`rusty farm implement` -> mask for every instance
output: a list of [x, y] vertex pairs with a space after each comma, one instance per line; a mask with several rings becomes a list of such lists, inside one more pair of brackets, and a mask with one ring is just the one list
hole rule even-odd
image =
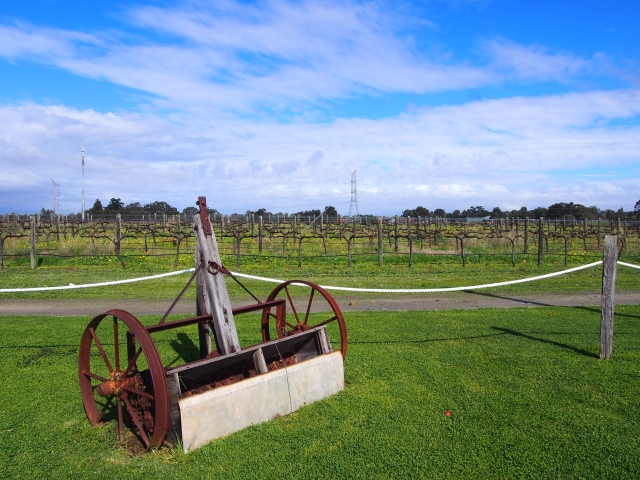
[[[79, 383], [85, 410], [91, 425], [112, 421], [116, 422], [122, 443], [127, 429], [138, 438], [144, 448], [181, 445], [185, 452], [250, 425], [293, 412], [303, 406], [338, 392], [344, 388], [343, 362], [347, 349], [347, 333], [343, 316], [335, 300], [321, 287], [305, 280], [287, 281], [277, 286], [264, 302], [256, 298], [221, 263], [216, 240], [208, 215], [205, 197], [198, 197], [199, 213], [194, 216], [194, 229], [196, 238], [195, 273], [158, 324], [145, 326], [132, 314], [120, 309], [112, 309], [94, 318], [85, 329], [79, 350]], [[153, 339], [155, 333], [198, 325], [200, 358], [180, 365], [164, 364]], [[252, 312], [261, 323], [262, 343], [241, 349], [234, 318]], [[195, 278], [198, 306], [196, 316], [167, 322], [167, 316]], [[232, 309], [224, 276], [234, 279], [253, 297], [256, 303]], [[334, 323], [340, 336], [339, 347], [334, 352], [326, 329]], [[306, 286], [304, 298], [291, 295], [290, 288], [293, 284]]]

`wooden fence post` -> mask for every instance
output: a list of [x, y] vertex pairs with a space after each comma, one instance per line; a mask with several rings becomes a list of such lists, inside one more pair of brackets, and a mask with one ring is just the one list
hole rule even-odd
[[538, 239], [538, 266], [542, 265], [543, 258], [544, 230], [544, 221], [543, 217], [539, 217]]
[[525, 217], [525, 224], [524, 229], [525, 227], [524, 238], [524, 248], [523, 252], [524, 254], [528, 254], [528, 250], [529, 230], [529, 217]]
[[378, 216], [378, 265], [381, 266], [383, 265], [383, 235], [382, 218]]
[[395, 231], [394, 248], [394, 252], [398, 254], [398, 246], [399, 226], [399, 219], [397, 215], [396, 214], [394, 223], [395, 227]]
[[407, 218], [407, 238], [409, 249], [409, 267], [412, 267], [413, 255], [413, 239], [411, 233], [411, 218], [409, 215]]
[[60, 224], [60, 216], [59, 213], [56, 217], [56, 223], [57, 237], [57, 241], [59, 242], [61, 241]]
[[121, 214], [118, 213], [116, 216], [116, 234], [115, 251], [116, 255], [120, 255], [121, 253], [121, 238], [122, 240], [121, 231]]
[[603, 265], [602, 290], [601, 303], [602, 303], [601, 318], [600, 359], [610, 359], [612, 355], [614, 312], [615, 285], [617, 269], [617, 235], [607, 235], [605, 238], [605, 243]]
[[29, 216], [30, 224], [30, 251], [31, 269], [37, 269], [36, 246], [36, 225], [34, 216]]
[[259, 215], [259, 228], [258, 232], [259, 238], [259, 254], [262, 255], [263, 251], [263, 217]]

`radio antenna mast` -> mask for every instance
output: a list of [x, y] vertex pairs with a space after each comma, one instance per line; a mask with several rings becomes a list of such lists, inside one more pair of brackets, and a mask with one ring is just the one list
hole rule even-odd
[[85, 164], [84, 155], [84, 147], [82, 147], [82, 158], [81, 162], [82, 172], [82, 221], [84, 224], [85, 216], [85, 202], [84, 181], [84, 168]]

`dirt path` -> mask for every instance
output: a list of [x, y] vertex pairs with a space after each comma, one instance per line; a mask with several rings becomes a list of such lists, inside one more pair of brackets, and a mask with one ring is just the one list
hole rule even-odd
[[[600, 306], [600, 292], [590, 292], [563, 294], [559, 293], [539, 293], [525, 294], [517, 293], [495, 294], [472, 291], [443, 294], [381, 295], [367, 297], [355, 296], [351, 298], [343, 296], [336, 299], [343, 312], [372, 310], [387, 311], [468, 309], [494, 307], [499, 308], [553, 306]], [[59, 300], [51, 299], [42, 300], [32, 299], [0, 299], [0, 315], [54, 315], [61, 316], [80, 315], [93, 316], [113, 308], [123, 309], [137, 315], [164, 314], [170, 305], [172, 300], [110, 299], [63, 299]], [[640, 291], [616, 291], [615, 304], [640, 304]], [[172, 313], [187, 315], [195, 313], [195, 307], [191, 300], [185, 300], [176, 306]], [[314, 310], [323, 310], [327, 303], [314, 301]], [[232, 301], [233, 306], [247, 305], [246, 301], [240, 303]], [[300, 303], [306, 304], [303, 298]]]

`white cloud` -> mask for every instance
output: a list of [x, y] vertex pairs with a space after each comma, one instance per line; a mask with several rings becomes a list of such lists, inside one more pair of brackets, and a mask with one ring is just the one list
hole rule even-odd
[[508, 75], [523, 79], [542, 81], [559, 81], [563, 82], [580, 75], [591, 72], [603, 66], [606, 60], [601, 54], [595, 55], [593, 59], [589, 60], [580, 57], [569, 52], [550, 53], [548, 48], [536, 45], [524, 46], [508, 40], [500, 39], [501, 40], [485, 41], [482, 45], [492, 60], [493, 67], [498, 71], [504, 72]]
[[[183, 207], [191, 205], [199, 194], [209, 195], [212, 207], [227, 213], [264, 207], [281, 212], [334, 205], [342, 212], [348, 211], [350, 175], [357, 169], [362, 212], [392, 213], [421, 204], [429, 208], [467, 208], [466, 202], [487, 207], [516, 205], [533, 207], [563, 201], [631, 208], [640, 196], [639, 177], [640, 126], [608, 126], [608, 121], [629, 119], [640, 114], [640, 95], [632, 89], [608, 92], [597, 91], [536, 98], [513, 98], [426, 109], [380, 120], [340, 119], [328, 124], [278, 124], [226, 118], [209, 125], [178, 125], [149, 114], [103, 114], [90, 110], [28, 104], [0, 108], [0, 146], [3, 177], [0, 210], [16, 210], [27, 201], [39, 209], [50, 204], [50, 178], [61, 179], [62, 208], [78, 210], [80, 189], [79, 148], [84, 144], [87, 154], [87, 199], [119, 197], [126, 201], [165, 200]], [[600, 170], [611, 167], [614, 176], [603, 179], [576, 176], [574, 172]], [[26, 181], [38, 187], [23, 197], [12, 195], [24, 189]], [[316, 154], [317, 164], [307, 161]]]
[[309, 157], [307, 161], [307, 165], [316, 165], [324, 157], [324, 153], [320, 150], [317, 150]]
[[82, 44], [99, 44], [100, 42], [96, 37], [80, 32], [67, 31], [63, 30], [42, 28], [21, 22], [17, 22], [14, 26], [0, 26], [0, 56], [13, 60], [24, 57], [45, 60], [49, 57], [63, 58], [71, 54]]

